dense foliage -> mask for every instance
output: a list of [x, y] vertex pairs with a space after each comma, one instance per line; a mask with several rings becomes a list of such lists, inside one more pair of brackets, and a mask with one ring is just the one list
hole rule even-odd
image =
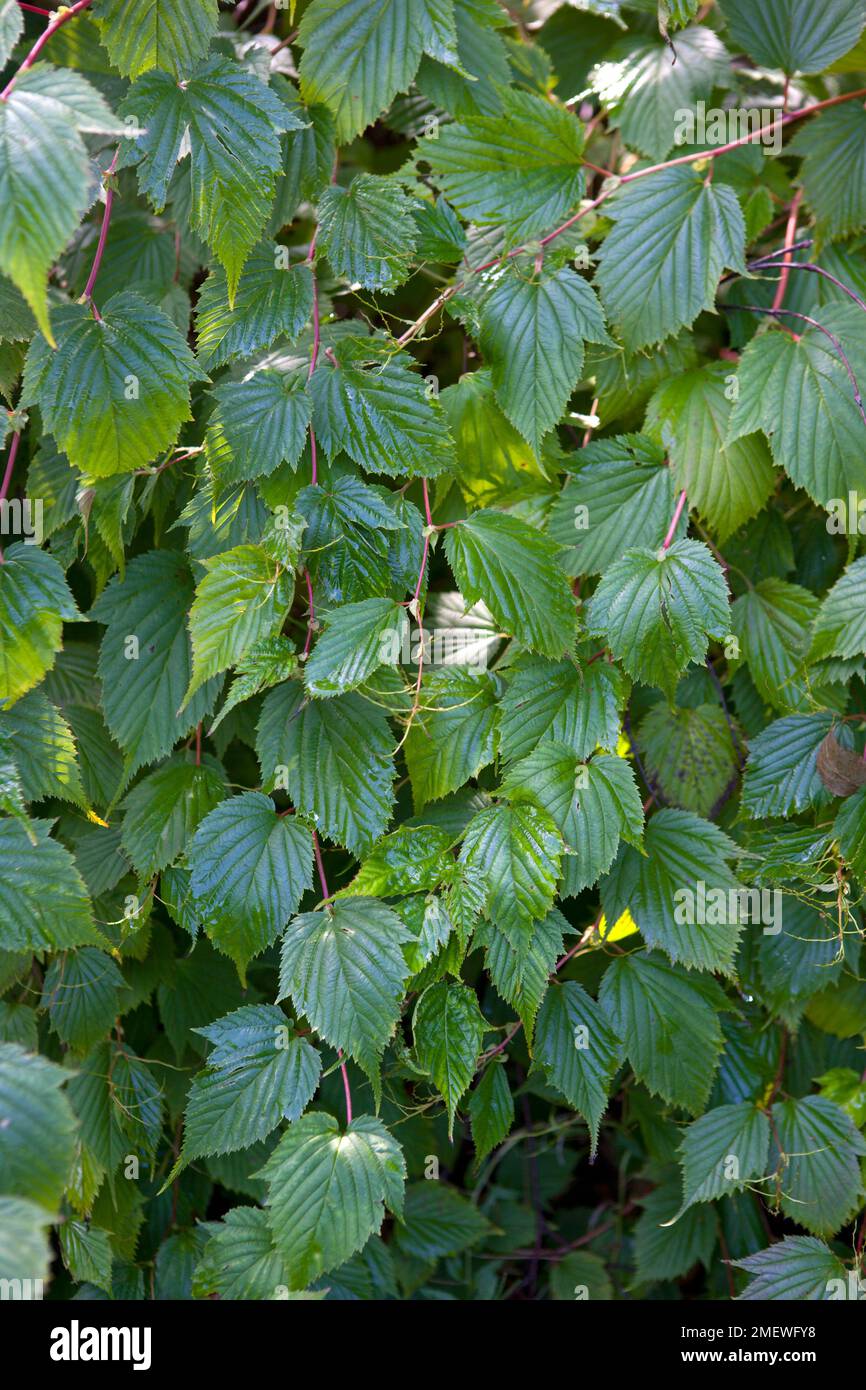
[[0, 432], [0, 1279], [43, 1279], [50, 1296], [86, 1298], [847, 1298], [858, 1294], [866, 1107], [861, 897], [866, 887], [866, 38], [866, 0], [284, 0], [81, 1], [54, 14], [0, 0]]

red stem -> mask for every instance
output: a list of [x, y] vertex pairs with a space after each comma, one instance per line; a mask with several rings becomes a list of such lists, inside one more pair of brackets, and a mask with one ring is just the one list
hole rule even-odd
[[0, 486], [0, 501], [6, 498], [11, 479], [20, 440], [20, 432], [16, 431], [13, 435], [10, 444], [6, 467], [2, 483]]
[[70, 8], [57, 15], [37, 40], [27, 56], [12, 77], [0, 95], [0, 100], [5, 101], [11, 92], [20, 74], [30, 68], [37, 60], [42, 50], [55, 32], [66, 23], [88, 8], [92, 0], [78, 0]]
[[[91, 302], [95, 314], [98, 318], [98, 312], [92, 302], [93, 291], [102, 261], [107, 240], [112, 211], [114, 196], [113, 190], [109, 182], [106, 186], [106, 199], [96, 252], [89, 276], [84, 291], [84, 298]], [[115, 154], [105, 176], [110, 179], [115, 170], [119, 153], [119, 149]]]
[[[15, 431], [12, 436], [5, 470], [0, 490], [0, 501], [5, 500], [10, 484], [20, 441], [20, 431]], [[0, 564], [5, 563], [2, 548], [0, 548]]]
[[[313, 344], [308, 375], [308, 382], [315, 371], [320, 347], [321, 334], [318, 289], [314, 263], [319, 229], [317, 225], [310, 244], [307, 261], [311, 268], [313, 284]], [[312, 485], [317, 485], [317, 448], [315, 432], [311, 423], [310, 428], [311, 458], [312, 462]]]
[[[783, 254], [787, 255], [790, 247], [794, 245], [796, 238], [796, 229], [799, 211], [804, 191], [800, 188], [792, 201], [786, 227]], [[786, 265], [782, 270], [772, 304], [773, 311], [780, 309], [783, 303], [790, 273], [789, 269]]]
[[668, 168], [705, 159], [715, 159], [728, 152], [743, 145], [753, 143], [761, 139], [764, 134], [773, 134], [777, 130], [816, 112], [853, 99], [866, 97], [866, 87], [849, 93], [823, 100], [782, 116], [757, 130], [718, 147], [698, 153], [689, 153], [621, 176], [620, 183], [626, 184]]
[[666, 550], [670, 547], [686, 501], [686, 491], [682, 490], [678, 499], [672, 520], [662, 545], [662, 549]]
[[[815, 103], [785, 115], [768, 125], [724, 145], [709, 150], [689, 153], [618, 177], [615, 184], [602, 192], [593, 200], [540, 240], [540, 246], [544, 247], [608, 199], [619, 187], [671, 167], [693, 163], [703, 159], [712, 160], [727, 152], [746, 144], [754, 143], [767, 134], [817, 112], [850, 100], [866, 98], [866, 87]], [[443, 291], [412, 325], [396, 340], [399, 346], [403, 346], [412, 339], [429, 319], [455, 294], [463, 287], [465, 280]], [[525, 253], [525, 247], [518, 246], [503, 256], [494, 258], [480, 266], [468, 268], [467, 278]]]

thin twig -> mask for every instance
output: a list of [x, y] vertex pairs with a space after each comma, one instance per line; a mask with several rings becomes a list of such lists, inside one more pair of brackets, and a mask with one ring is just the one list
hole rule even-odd
[[59, 12], [36, 41], [32, 48], [0, 94], [0, 100], [6, 101], [14, 87], [20, 75], [32, 66], [37, 60], [42, 50], [57, 30], [88, 8], [93, 0], [78, 0], [69, 9]]

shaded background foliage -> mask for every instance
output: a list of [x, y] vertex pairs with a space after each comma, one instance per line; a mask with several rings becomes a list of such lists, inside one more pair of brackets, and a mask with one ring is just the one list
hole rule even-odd
[[[556, 0], [298, 0], [297, 4], [84, 0], [54, 17], [1, 3], [0, 383], [5, 451], [0, 498], [42, 510], [4, 510], [0, 611], [0, 1278], [50, 1278], [52, 1298], [830, 1298], [860, 1270], [866, 992], [861, 973], [866, 625], [858, 488], [864, 497], [866, 6], [859, 0], [560, 2]], [[679, 894], [704, 887], [725, 905], [702, 921], [682, 921]], [[420, 626], [469, 644], [460, 663], [417, 647]], [[761, 892], [771, 923], [742, 921], [740, 888]]]

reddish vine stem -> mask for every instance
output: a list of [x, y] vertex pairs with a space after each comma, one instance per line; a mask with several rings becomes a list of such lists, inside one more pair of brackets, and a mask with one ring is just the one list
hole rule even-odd
[[[866, 302], [843, 282], [822, 267], [808, 263], [789, 261], [780, 262], [768, 257], [761, 261], [757, 266], [749, 267], [767, 270], [782, 269], [803, 271], [816, 274], [827, 280], [847, 296], [866, 313]], [[776, 254], [783, 255], [785, 251], [781, 250]]]
[[90, 273], [84, 291], [84, 298], [90, 302], [94, 316], [98, 319], [100, 315], [93, 301], [93, 291], [100, 268], [104, 253], [111, 219], [114, 197], [114, 192], [111, 186], [110, 180], [115, 171], [119, 152], [118, 148], [104, 177], [109, 181], [105, 183], [106, 197], [102, 220], [97, 247]]
[[93, 0], [79, 0], [68, 9], [58, 14], [46, 28], [0, 94], [0, 100], [6, 101], [20, 75], [36, 62], [42, 50], [56, 31], [69, 21], [88, 8]]
[[682, 490], [679, 496], [673, 516], [667, 533], [662, 544], [662, 549], [666, 551], [670, 546], [673, 540], [686, 500], [686, 491]]
[[[331, 898], [325, 874], [321, 850], [317, 832], [313, 829], [312, 836], [315, 860], [324, 900]], [[341, 1060], [340, 1067], [344, 1090], [347, 1127], [351, 1125], [353, 1116], [352, 1099], [346, 1064]], [[338, 1055], [342, 1060], [343, 1054], [342, 1049], [338, 1049]]]
[[[20, 431], [15, 431], [11, 438], [5, 471], [0, 489], [0, 501], [5, 500], [9, 489], [20, 442]], [[0, 564], [5, 563], [2, 547], [0, 547]]]
[[[620, 187], [672, 167], [714, 159], [741, 146], [759, 141], [763, 136], [820, 111], [849, 101], [866, 97], [866, 87], [818, 102], [782, 116], [768, 125], [724, 145], [710, 150], [689, 153], [622, 175], [617, 175], [613, 184], [540, 240], [538, 244], [543, 248], [608, 199]], [[399, 347], [403, 346], [414, 338], [424, 325], [463, 287], [468, 278], [525, 253], [525, 246], [519, 246], [476, 267], [468, 267], [463, 281], [444, 290], [407, 330], [396, 340]]]
[[[793, 246], [796, 240], [796, 226], [804, 191], [800, 188], [792, 201], [786, 226], [784, 245], [784, 254], [788, 253], [788, 248]], [[789, 277], [789, 270], [787, 266], [782, 269], [782, 273], [777, 285], [772, 305], [773, 310], [779, 310], [783, 303]]]

